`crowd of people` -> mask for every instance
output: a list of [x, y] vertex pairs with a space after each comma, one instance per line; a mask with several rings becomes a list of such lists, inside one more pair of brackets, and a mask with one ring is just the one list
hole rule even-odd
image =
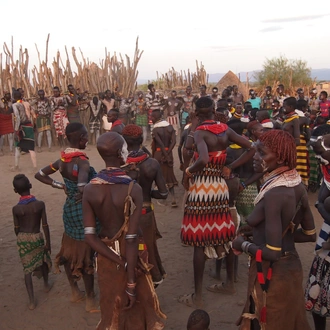
[[[45, 130], [49, 149], [51, 145], [50, 127], [54, 125], [61, 149], [61, 157], [36, 172], [35, 178], [45, 184], [63, 191], [67, 196], [63, 211], [64, 230], [61, 248], [54, 261], [56, 271], [63, 265], [71, 288], [71, 301], [80, 301], [85, 297], [76, 284], [82, 277], [85, 287], [87, 312], [101, 311], [101, 318], [96, 329], [163, 329], [166, 317], [162, 311], [157, 295], [157, 288], [167, 277], [156, 241], [162, 236], [158, 229], [152, 199], [171, 199], [170, 207], [177, 208], [175, 165], [183, 172], [181, 182], [186, 190], [181, 229], [181, 244], [193, 247], [194, 292], [180, 295], [177, 302], [199, 309], [188, 320], [188, 329], [208, 329], [210, 320], [203, 310], [203, 276], [206, 259], [217, 259], [215, 273], [219, 277], [221, 262], [225, 260], [226, 282], [207, 286], [209, 291], [221, 294], [234, 294], [238, 268], [238, 254], [247, 253], [250, 261], [246, 303], [237, 324], [240, 329], [276, 329], [309, 330], [306, 312], [311, 310], [316, 330], [326, 330], [326, 317], [330, 315], [330, 240], [330, 130], [329, 117], [330, 103], [324, 90], [318, 98], [315, 89], [311, 90], [309, 99], [300, 88], [295, 96], [286, 95], [284, 85], [279, 85], [275, 93], [267, 85], [263, 99], [251, 88], [249, 98], [245, 101], [237, 86], [229, 86], [220, 94], [215, 86], [210, 95], [203, 84], [197, 96], [189, 85], [180, 97], [174, 89], [167, 98], [157, 92], [151, 83], [148, 94], [138, 92], [136, 97], [120, 102], [118, 108], [112, 92], [106, 91], [102, 100], [95, 96], [90, 102], [91, 119], [87, 128], [80, 121], [78, 101], [84, 97], [69, 85], [70, 95], [61, 96], [58, 88], [54, 86], [54, 96], [46, 99], [43, 91], [38, 91], [39, 99], [35, 104], [26, 103], [23, 90], [14, 90], [12, 103], [10, 94], [6, 93], [0, 104], [0, 135], [5, 135], [2, 127], [9, 126], [9, 114], [14, 113], [13, 132], [7, 132], [10, 143], [15, 142], [15, 167], [19, 166], [18, 162], [21, 151], [29, 152], [35, 168], [37, 163], [34, 148], [34, 122], [38, 130], [38, 144]], [[50, 267], [50, 233], [43, 203], [31, 195], [31, 183], [25, 175], [17, 174], [13, 182], [15, 191], [21, 196], [18, 204], [13, 208], [15, 231], [24, 270], [30, 310], [36, 307], [31, 276], [32, 272], [39, 271], [44, 279], [45, 289], [49, 291], [48, 274]], [[315, 256], [307, 283], [303, 283], [302, 266], [294, 243], [316, 242], [317, 234], [308, 198], [308, 190], [315, 192], [320, 189], [316, 206], [324, 221], [315, 248]], [[96, 173], [85, 151], [88, 140], [88, 131], [96, 136], [96, 147], [105, 164], [104, 169]], [[100, 296], [97, 301], [94, 291], [94, 270], [98, 273]], [[50, 176], [59, 170], [64, 182], [55, 181]], [[109, 126], [101, 134], [101, 122], [104, 115]], [[174, 151], [177, 151], [180, 164], [175, 164]], [[150, 151], [146, 143], [150, 135], [152, 141]], [[41, 223], [46, 241], [40, 232]]]

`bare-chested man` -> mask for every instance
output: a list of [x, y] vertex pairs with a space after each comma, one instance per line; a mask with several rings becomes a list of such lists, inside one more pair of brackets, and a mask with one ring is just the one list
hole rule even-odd
[[11, 95], [9, 92], [5, 92], [4, 96], [0, 101], [0, 155], [3, 155], [3, 149], [4, 139], [7, 135], [8, 137], [9, 148], [11, 153], [13, 152], [14, 142], [13, 110], [12, 108]]
[[111, 130], [109, 131], [116, 132], [121, 135], [122, 135], [122, 131], [125, 126], [119, 119], [119, 110], [117, 109], [110, 109], [107, 114], [107, 118], [109, 123], [112, 123]]
[[187, 143], [196, 144], [195, 163], [186, 169], [186, 176], [184, 180], [184, 185], [188, 192], [181, 229], [181, 239], [183, 244], [194, 246], [194, 256], [193, 260], [194, 270], [195, 293], [179, 296], [178, 301], [189, 306], [202, 306], [202, 286], [206, 255], [210, 258], [219, 258], [227, 254], [227, 280], [225, 284], [211, 286], [207, 289], [215, 292], [231, 294], [235, 292], [234, 283], [234, 256], [230, 248], [230, 242], [235, 236], [235, 225], [232, 220], [229, 207], [229, 196], [227, 184], [222, 176], [229, 177], [229, 169], [223, 170], [226, 159], [226, 149], [230, 140], [245, 148], [251, 148], [251, 143], [243, 137], [238, 135], [226, 125], [213, 120], [214, 112], [214, 104], [210, 97], [204, 97], [197, 100], [196, 105], [196, 119], [192, 124]]
[[262, 106], [261, 108], [265, 110], [271, 110], [272, 108], [272, 104], [274, 100], [274, 98], [272, 94], [272, 90], [271, 86], [266, 86], [265, 91], [265, 95], [262, 100]]
[[194, 105], [198, 97], [197, 95], [193, 95], [191, 86], [188, 86], [187, 85], [185, 94], [182, 99], [183, 99], [183, 105], [181, 115], [181, 128], [185, 126], [186, 124], [186, 120], [189, 115], [194, 112]]
[[106, 113], [108, 113], [108, 111], [114, 108], [115, 100], [113, 96], [113, 95], [110, 90], [106, 90], [104, 95], [104, 99], [102, 99], [102, 105], [103, 103], [106, 109]]
[[[15, 176], [13, 181], [14, 191], [21, 196], [17, 205], [13, 207], [14, 228], [17, 239], [17, 244], [19, 253], [22, 263], [25, 276], [25, 283], [29, 298], [29, 309], [32, 310], [36, 308], [36, 302], [33, 289], [32, 272], [35, 276], [38, 272], [43, 278], [45, 291], [48, 293], [51, 287], [48, 282], [48, 274], [52, 265], [50, 255], [51, 249], [49, 227], [48, 227], [46, 211], [44, 202], [36, 199], [33, 195], [30, 194], [31, 185], [28, 178], [23, 174], [19, 174]], [[46, 241], [46, 245], [40, 229], [41, 222]]]
[[70, 123], [76, 122], [80, 123], [81, 121], [79, 110], [79, 99], [81, 98], [72, 84], [70, 84], [67, 86], [69, 94], [65, 96], [67, 103], [67, 116]]
[[165, 117], [169, 124], [174, 128], [176, 136], [178, 134], [180, 126], [179, 117], [179, 112], [181, 108], [183, 103], [182, 102], [178, 97], [177, 99], [177, 92], [174, 90], [172, 90], [171, 95], [169, 98], [165, 100], [164, 109]]
[[176, 143], [176, 139], [175, 132], [173, 128], [167, 121], [163, 120], [160, 110], [154, 110], [152, 113], [152, 120], [154, 127], [152, 134], [153, 141], [152, 146], [152, 154], [155, 159], [160, 163], [162, 172], [171, 195], [172, 199], [171, 205], [173, 208], [177, 207], [174, 190], [174, 186], [179, 185], [174, 174], [174, 168], [173, 149]]
[[244, 99], [243, 94], [239, 92], [238, 87], [237, 85], [233, 85], [233, 92], [231, 98], [232, 96], [233, 103], [233, 105], [235, 108], [237, 103], [242, 103], [242, 104], [244, 103]]
[[[131, 178], [135, 180], [140, 184], [143, 191], [143, 206], [140, 218], [140, 227], [142, 230], [144, 240], [147, 246], [149, 261], [153, 266], [153, 267], [150, 271], [155, 286], [158, 286], [162, 282], [166, 275], [164, 268], [163, 268], [157, 245], [157, 239], [162, 237], [158, 230], [154, 214], [153, 208], [152, 198], [161, 199], [166, 199], [168, 195], [168, 191], [166, 187], [166, 183], [162, 174], [158, 161], [152, 158], [141, 148], [142, 138], [142, 129], [136, 125], [127, 125], [123, 131], [123, 137], [127, 143], [129, 152], [125, 167], [122, 167], [128, 174]], [[152, 189], [153, 183], [157, 186], [157, 190]]]
[[263, 329], [276, 330], [280, 329], [307, 330], [311, 329], [306, 318], [305, 305], [302, 288], [303, 274], [301, 263], [295, 247], [295, 242], [310, 242], [316, 240], [316, 230], [308, 199], [307, 191], [301, 183], [301, 179], [296, 170], [296, 147], [294, 138], [286, 132], [281, 130], [272, 130], [262, 134], [259, 139], [253, 165], [256, 172], [264, 173], [264, 183], [254, 202], [255, 207], [247, 222], [253, 230], [253, 243], [246, 241], [244, 237], [240, 235], [232, 243], [236, 253], [244, 252], [252, 256], [249, 272], [248, 297], [241, 317], [238, 323], [241, 329]]
[[[157, 296], [149, 282], [148, 276], [141, 269], [145, 270], [148, 266], [144, 257], [144, 244], [139, 244], [138, 230], [139, 226], [139, 219], [142, 212], [143, 202], [143, 192], [140, 186], [131, 179], [120, 167], [126, 162], [128, 154], [127, 145], [123, 137], [114, 132], [102, 134], [97, 142], [97, 148], [105, 163], [106, 168], [100, 172], [85, 188], [83, 199], [83, 211], [85, 231], [85, 240], [98, 254], [97, 259], [100, 294], [101, 319], [97, 327], [98, 330], [113, 329], [123, 330], [128, 329], [163, 329], [162, 319], [166, 317], [160, 310]], [[98, 236], [96, 232], [96, 218], [101, 222], [101, 230]], [[111, 209], [111, 216], [108, 215]]]

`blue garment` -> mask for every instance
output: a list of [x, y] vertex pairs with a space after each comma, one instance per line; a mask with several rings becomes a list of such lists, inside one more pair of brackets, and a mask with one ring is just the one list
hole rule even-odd
[[261, 103], [261, 98], [257, 97], [253, 99], [251, 98], [246, 101], [249, 102], [250, 102], [252, 107], [252, 108], [256, 108], [260, 109]]
[[[67, 196], [66, 201], [63, 207], [63, 215], [64, 229], [66, 234], [73, 239], [83, 241], [84, 239], [84, 227], [83, 222], [82, 201], [76, 202], [75, 197], [78, 192], [78, 188], [77, 186], [78, 182], [69, 180], [65, 178], [64, 179], [67, 191]], [[88, 182], [95, 177], [97, 173], [93, 167], [90, 167]], [[99, 232], [100, 226], [97, 220], [96, 227], [96, 231]]]

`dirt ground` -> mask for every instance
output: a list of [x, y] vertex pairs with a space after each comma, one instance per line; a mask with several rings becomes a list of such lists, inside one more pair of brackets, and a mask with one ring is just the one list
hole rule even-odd
[[[100, 314], [89, 314], [84, 311], [84, 302], [76, 303], [70, 303], [70, 290], [64, 271], [60, 275], [50, 274], [50, 280], [55, 284], [48, 294], [44, 293], [42, 280], [33, 279], [35, 295], [38, 302], [37, 308], [33, 311], [27, 309], [28, 298], [24, 283], [22, 267], [17, 250], [12, 217], [12, 208], [18, 201], [18, 195], [14, 193], [12, 186], [12, 180], [15, 173], [9, 171], [14, 161], [14, 157], [9, 155], [9, 151], [5, 148], [5, 155], [0, 158], [0, 177], [1, 187], [0, 194], [2, 209], [0, 220], [0, 310], [0, 330], [18, 329], [44, 330], [61, 329], [94, 329], [99, 320]], [[179, 295], [193, 292], [192, 248], [182, 246], [180, 240], [180, 229], [183, 212], [182, 203], [184, 192], [183, 186], [179, 186], [176, 190], [179, 207], [173, 210], [168, 201], [166, 206], [155, 204], [155, 209], [158, 226], [163, 238], [158, 241], [160, 253], [167, 273], [167, 277], [157, 290], [161, 308], [167, 316], [165, 329], [181, 330], [186, 328], [186, 324], [189, 314], [194, 310], [175, 301]], [[222, 329], [226, 330], [237, 329], [235, 322], [239, 317], [246, 295], [248, 266], [246, 256], [240, 256], [239, 261], [239, 280], [236, 285], [237, 293], [231, 296], [208, 292], [205, 286], [218, 282], [209, 275], [215, 265], [213, 260], [207, 261], [204, 276], [204, 309], [210, 314], [211, 322], [210, 329]], [[21, 159], [21, 173], [25, 173], [30, 179], [33, 185], [32, 194], [46, 203], [47, 212], [51, 235], [52, 253], [53, 258], [59, 250], [63, 231], [62, 214], [62, 208], [65, 198], [64, 193], [38, 182], [34, 178], [29, 155], [23, 155]], [[314, 242], [296, 245], [302, 261], [305, 279], [309, 270], [313, 257]], [[55, 147], [53, 152], [48, 152], [45, 147], [43, 152], [37, 154], [38, 168], [48, 165], [59, 157], [59, 149]], [[103, 163], [94, 146], [88, 146], [87, 151], [92, 166], [99, 170], [103, 168]], [[318, 194], [310, 194], [310, 202], [315, 218], [317, 229], [321, 224], [321, 219], [313, 205]], [[181, 180], [182, 171], [176, 170], [177, 180]], [[53, 179], [62, 180], [57, 172]], [[312, 317], [308, 315], [309, 322], [312, 326]], [[78, 284], [83, 290], [83, 282]], [[97, 280], [95, 286], [98, 294]], [[329, 321], [327, 329], [330, 329]]]

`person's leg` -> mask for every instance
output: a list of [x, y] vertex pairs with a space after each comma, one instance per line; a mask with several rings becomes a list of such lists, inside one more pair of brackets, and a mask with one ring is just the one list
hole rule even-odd
[[234, 276], [235, 254], [234, 256], [234, 254], [232, 250], [231, 248], [229, 252], [226, 256], [226, 271], [227, 273], [226, 282], [224, 285], [224, 287], [229, 291], [233, 291], [231, 292], [235, 293]]
[[0, 136], [0, 154], [1, 156], [5, 153], [3, 153], [3, 149], [4, 139], [5, 135], [1, 135], [3, 136]]
[[9, 147], [10, 149], [11, 154], [12, 154], [14, 146], [14, 133], [9, 133], [8, 136]]
[[44, 288], [45, 292], [49, 292], [52, 286], [48, 283], [48, 277], [49, 269], [47, 263], [46, 264], [45, 261], [41, 267], [42, 273], [44, 284]]
[[21, 148], [17, 147], [15, 149], [15, 169], [18, 169], [19, 167], [20, 153], [20, 149]]
[[315, 327], [315, 330], [326, 330], [326, 317], [323, 317], [315, 313], [312, 313], [314, 323]]
[[142, 126], [143, 134], [143, 145], [145, 145], [147, 138], [147, 126]]
[[83, 292], [81, 292], [72, 274], [71, 267], [69, 262], [65, 262], [64, 265], [65, 271], [70, 285], [72, 294], [71, 297], [71, 302], [76, 302], [80, 301], [85, 297]]
[[48, 147], [49, 151], [50, 150], [52, 146], [52, 137], [51, 132], [52, 131], [48, 130], [46, 132]]
[[41, 145], [43, 136], [43, 132], [39, 132], [38, 134], [37, 141], [38, 152], [41, 152]]
[[28, 273], [30, 274], [25, 274], [25, 283], [29, 298], [29, 304], [28, 306], [30, 310], [31, 310], [35, 309], [36, 305], [34, 297], [33, 287], [32, 278], [32, 273]]
[[201, 307], [202, 305], [202, 291], [203, 277], [205, 265], [205, 260], [204, 248], [200, 247], [194, 247], [193, 265], [194, 273], [195, 292], [194, 301], [197, 307]]
[[34, 170], [35, 168], [36, 170], [37, 166], [36, 154], [34, 150], [29, 150], [30, 155]]
[[96, 144], [98, 139], [100, 135], [100, 130], [98, 129], [96, 130], [95, 131], [95, 144]]
[[86, 306], [85, 308], [88, 312], [93, 310], [98, 309], [98, 304], [95, 299], [94, 286], [94, 275], [92, 274], [85, 274], [84, 272], [83, 277], [83, 279], [85, 287], [86, 293]]
[[169, 187], [169, 191], [171, 195], [172, 199], [172, 207], [177, 207], [177, 205], [175, 195], [174, 187], [173, 185], [170, 189]]

